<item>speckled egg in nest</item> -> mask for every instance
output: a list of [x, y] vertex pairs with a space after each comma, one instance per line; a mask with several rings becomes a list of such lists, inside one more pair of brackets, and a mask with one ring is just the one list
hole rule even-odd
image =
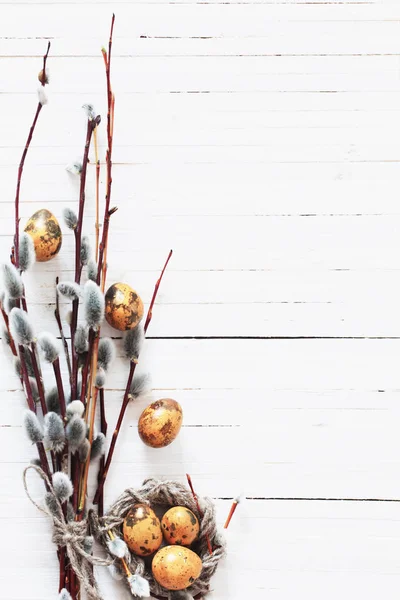
[[52, 213], [46, 209], [41, 209], [33, 214], [29, 220], [25, 228], [25, 232], [29, 234], [34, 243], [36, 258], [38, 262], [45, 262], [50, 260], [57, 255], [61, 248], [62, 244], [62, 232], [58, 221]]
[[126, 331], [135, 328], [139, 323], [143, 317], [144, 309], [143, 303], [139, 295], [127, 284], [118, 282], [110, 286], [105, 296], [105, 317], [110, 326], [120, 331]]

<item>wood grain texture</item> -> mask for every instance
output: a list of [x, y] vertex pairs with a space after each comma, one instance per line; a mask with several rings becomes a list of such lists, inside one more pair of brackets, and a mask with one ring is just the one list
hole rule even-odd
[[[152, 373], [153, 398], [172, 397], [182, 403], [185, 419], [178, 441], [160, 452], [141, 445], [136, 426], [147, 399], [130, 406], [106, 489], [106, 504], [128, 486], [137, 486], [147, 476], [167, 476], [184, 482], [189, 471], [198, 492], [216, 499], [219, 524], [223, 524], [233, 497], [243, 490], [248, 500], [238, 509], [227, 533], [229, 553], [214, 580], [210, 600], [277, 599], [397, 598], [400, 583], [399, 452], [398, 440], [400, 327], [399, 310], [400, 209], [398, 200], [400, 111], [400, 6], [397, 0], [349, 0], [183, 1], [14, 0], [0, 3], [0, 253], [6, 259], [12, 240], [14, 190], [18, 162], [36, 103], [36, 78], [47, 39], [51, 39], [49, 102], [42, 113], [26, 165], [22, 188], [21, 222], [44, 206], [60, 218], [64, 207], [76, 204], [79, 184], [63, 167], [81, 156], [85, 132], [82, 105], [90, 101], [105, 116], [105, 83], [100, 48], [107, 41], [110, 14], [116, 12], [113, 76], [116, 96], [113, 201], [120, 208], [113, 218], [110, 237], [109, 282], [125, 281], [139, 291], [146, 306], [168, 249], [175, 251], [159, 295], [139, 370]], [[4, 600], [51, 600], [56, 598], [57, 566], [48, 522], [26, 499], [20, 474], [33, 455], [21, 428], [22, 395], [4, 348], [0, 349], [0, 521], [6, 542], [0, 551], [0, 598]], [[53, 318], [55, 277], [72, 280], [73, 238], [65, 231], [62, 253], [52, 262], [39, 265], [27, 278], [28, 302], [38, 330], [57, 331]], [[127, 375], [118, 333], [105, 326], [104, 333], [115, 337], [119, 352], [106, 389], [109, 429], [115, 424]], [[94, 235], [94, 156], [90, 155], [85, 232]], [[102, 571], [98, 572], [105, 598], [129, 599], [129, 592]], [[32, 492], [38, 499], [43, 492], [39, 483], [30, 477]], [[104, 158], [105, 132], [100, 132], [100, 151]], [[26, 559], [21, 571], [21, 538]], [[61, 301], [63, 317], [69, 305]]]

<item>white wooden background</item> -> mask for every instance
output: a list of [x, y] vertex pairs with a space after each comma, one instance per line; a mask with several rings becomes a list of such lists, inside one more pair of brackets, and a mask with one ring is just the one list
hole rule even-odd
[[[396, 0], [172, 2], [18, 1], [0, 2], [0, 249], [6, 261], [13, 227], [13, 202], [17, 165], [36, 104], [36, 78], [47, 39], [51, 39], [49, 105], [43, 110], [27, 162], [22, 192], [22, 220], [44, 206], [60, 217], [63, 208], [77, 202], [77, 183], [63, 167], [82, 153], [85, 131], [81, 104], [91, 101], [105, 117], [105, 80], [100, 48], [107, 40], [111, 12], [116, 12], [113, 78], [117, 98], [113, 203], [120, 207], [112, 221], [109, 280], [130, 282], [148, 303], [156, 277], [170, 247], [175, 251], [159, 296], [141, 368], [151, 371], [155, 397], [172, 396], [182, 403], [186, 420], [178, 441], [162, 452], [143, 447], [136, 434], [137, 420], [145, 403], [131, 406], [107, 485], [106, 502], [112, 501], [125, 487], [138, 485], [145, 476], [169, 476], [183, 481], [188, 470], [199, 493], [216, 498], [219, 522], [223, 524], [233, 496], [243, 490], [248, 499], [238, 510], [227, 535], [229, 554], [214, 580], [213, 600], [320, 598], [398, 599], [400, 583], [399, 305], [400, 149], [400, 3]], [[47, 522], [25, 498], [20, 473], [33, 454], [21, 430], [22, 394], [6, 358], [1, 356], [0, 447], [0, 598], [4, 600], [55, 600], [58, 568]], [[53, 310], [55, 274], [72, 278], [72, 238], [66, 233], [62, 253], [54, 262], [38, 265], [27, 290], [39, 331], [48, 326]], [[108, 382], [107, 401], [110, 428], [115, 422], [128, 367], [121, 357]], [[105, 573], [100, 577], [106, 598], [129, 598]], [[93, 223], [93, 192], [88, 191], [88, 229]], [[38, 497], [41, 489], [32, 479], [32, 490]]]

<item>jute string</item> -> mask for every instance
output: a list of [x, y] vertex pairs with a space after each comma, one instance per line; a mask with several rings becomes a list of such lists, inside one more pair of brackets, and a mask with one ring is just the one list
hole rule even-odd
[[[65, 518], [62, 506], [56, 495], [51, 482], [43, 470], [34, 465], [30, 465], [23, 471], [23, 478], [25, 491], [32, 504], [36, 506], [38, 510], [47, 515], [52, 520], [53, 530], [53, 542], [59, 547], [65, 547], [72, 568], [76, 574], [82, 587], [86, 592], [89, 600], [103, 600], [96, 581], [93, 575], [91, 565], [104, 566], [109, 566], [113, 561], [88, 554], [84, 549], [84, 543], [88, 535], [87, 530], [87, 521], [84, 520], [80, 522], [72, 521], [68, 522]], [[52, 495], [56, 509], [53, 513], [48, 509], [41, 506], [33, 499], [29, 492], [27, 482], [27, 474], [29, 470], [33, 470], [44, 480], [48, 487], [48, 494]]]

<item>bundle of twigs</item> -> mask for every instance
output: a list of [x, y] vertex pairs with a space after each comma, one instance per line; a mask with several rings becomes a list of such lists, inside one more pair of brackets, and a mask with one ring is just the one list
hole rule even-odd
[[[91, 105], [85, 105], [87, 120], [82, 164], [75, 165], [73, 169], [80, 178], [78, 210], [66, 209], [63, 214], [66, 226], [73, 231], [75, 242], [74, 281], [56, 281], [55, 316], [60, 337], [51, 334], [35, 332], [34, 321], [28, 309], [25, 292], [24, 274], [35, 262], [35, 245], [29, 233], [20, 233], [20, 189], [25, 161], [42, 108], [47, 102], [45, 88], [49, 80], [47, 66], [50, 42], [43, 60], [43, 67], [39, 75], [39, 100], [19, 166], [15, 200], [15, 232], [10, 261], [3, 265], [4, 290], [1, 296], [0, 307], [5, 325], [4, 337], [14, 358], [15, 366], [26, 397], [25, 429], [29, 439], [37, 447], [38, 457], [34, 462], [43, 470], [47, 494], [45, 499], [48, 511], [65, 524], [82, 523], [86, 519], [88, 500], [88, 475], [91, 467], [97, 469], [99, 485], [94, 500], [102, 517], [104, 487], [128, 402], [143, 392], [145, 385], [143, 377], [135, 376], [140, 350], [152, 317], [153, 308], [161, 280], [171, 255], [171, 251], [155, 287], [144, 324], [128, 331], [124, 338], [124, 350], [130, 364], [121, 410], [108, 453], [104, 458], [107, 428], [105, 393], [106, 376], [116, 352], [112, 339], [101, 337], [101, 327], [104, 316], [104, 294], [107, 270], [108, 236], [111, 217], [118, 208], [111, 206], [112, 176], [112, 161], [115, 99], [111, 83], [111, 61], [114, 20], [113, 14], [108, 49], [102, 49], [105, 66], [107, 90], [107, 114], [106, 187], [104, 213], [101, 236], [99, 218], [99, 184], [100, 164], [97, 142], [97, 129], [102, 121]], [[96, 197], [95, 248], [90, 247], [89, 238], [83, 234], [84, 224], [86, 185], [90, 149], [93, 141], [96, 160]], [[61, 600], [78, 599], [80, 592], [80, 583], [71, 565], [65, 545], [57, 548], [60, 567], [59, 591]], [[71, 309], [66, 320], [70, 329], [70, 341], [66, 332], [59, 304], [60, 295], [71, 301]], [[41, 373], [44, 362], [50, 363], [54, 381], [45, 381]], [[83, 553], [92, 553], [92, 539], [88, 528], [87, 538], [82, 541]], [[65, 361], [68, 367], [68, 377], [63, 376], [61, 365]], [[100, 432], [95, 427], [99, 404], [100, 410]]]

